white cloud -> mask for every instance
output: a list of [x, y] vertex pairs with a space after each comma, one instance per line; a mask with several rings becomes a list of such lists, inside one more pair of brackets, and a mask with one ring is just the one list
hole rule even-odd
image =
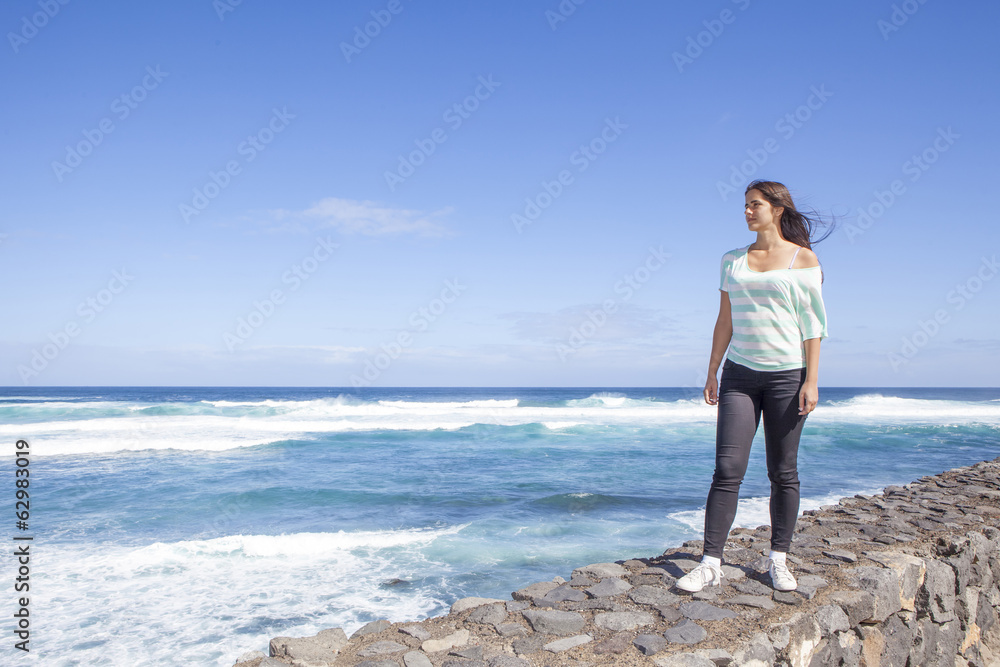
[[657, 341], [668, 333], [677, 333], [677, 320], [667, 315], [665, 311], [652, 309], [632, 304], [623, 303], [618, 305], [614, 313], [606, 313], [600, 304], [580, 304], [567, 307], [552, 313], [520, 312], [501, 314], [499, 318], [513, 321], [512, 334], [519, 339], [552, 344], [566, 341], [573, 331], [585, 325], [590, 326], [595, 320], [605, 322], [588, 336], [588, 340], [616, 342]]
[[360, 234], [372, 236], [384, 236], [406, 234], [413, 234], [421, 236], [445, 236], [451, 232], [436, 219], [453, 212], [454, 208], [448, 207], [429, 213], [417, 210], [385, 207], [373, 201], [363, 201], [329, 197], [323, 199], [302, 211], [275, 210], [271, 212], [276, 220], [283, 223], [282, 229], [293, 229], [299, 226], [296, 221], [309, 222], [321, 228], [334, 228], [346, 234]]

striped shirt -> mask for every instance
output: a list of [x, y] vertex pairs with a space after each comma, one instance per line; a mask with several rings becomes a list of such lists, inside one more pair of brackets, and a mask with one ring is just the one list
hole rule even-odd
[[805, 367], [806, 363], [804, 340], [828, 337], [825, 308], [821, 290], [821, 270], [820, 266], [792, 269], [794, 255], [788, 268], [759, 272], [749, 269], [747, 259], [749, 246], [727, 252], [722, 258], [720, 289], [729, 293], [733, 330], [733, 336], [726, 358], [752, 369], [762, 371], [790, 370]]

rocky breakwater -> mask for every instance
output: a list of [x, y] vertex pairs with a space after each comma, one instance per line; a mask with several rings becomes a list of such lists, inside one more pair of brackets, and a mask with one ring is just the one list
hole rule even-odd
[[700, 542], [691, 542], [655, 557], [594, 564], [573, 570], [570, 577], [535, 583], [511, 594], [512, 600], [466, 598], [456, 602], [448, 614], [415, 623], [371, 622], [349, 637], [340, 629], [325, 630], [310, 638], [272, 638], [268, 657], [259, 651], [243, 655], [236, 667], [321, 666], [406, 667], [523, 667], [549, 665], [647, 665], [691, 667], [791, 665], [795, 667], [839, 665], [984, 667], [1000, 664], [1000, 458], [925, 478], [902, 487], [887, 487], [881, 494], [841, 499], [839, 504], [803, 513], [788, 557], [799, 584], [794, 592], [775, 592], [759, 564], [769, 547], [769, 527], [733, 530], [727, 543], [723, 586], [685, 595], [672, 585], [700, 559]]

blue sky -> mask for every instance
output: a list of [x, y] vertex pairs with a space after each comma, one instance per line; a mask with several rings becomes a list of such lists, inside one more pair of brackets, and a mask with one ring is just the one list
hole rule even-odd
[[742, 216], [742, 190], [753, 177], [786, 182], [799, 206], [838, 218], [835, 232], [814, 247], [823, 265], [830, 337], [821, 344], [820, 386], [997, 386], [1000, 233], [987, 200], [998, 175], [996, 4], [925, 1], [813, 3], [745, 0], [702, 3], [563, 1], [280, 3], [191, 0], [174, 3], [13, 1], [0, 8], [5, 43], [0, 62], [6, 98], [2, 135], [0, 249], [6, 284], [0, 384], [13, 385], [703, 386], [719, 304], [719, 263], [724, 252], [754, 242]]

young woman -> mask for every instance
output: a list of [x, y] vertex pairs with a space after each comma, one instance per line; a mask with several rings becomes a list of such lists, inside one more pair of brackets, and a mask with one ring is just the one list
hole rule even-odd
[[[800, 506], [797, 455], [800, 436], [807, 415], [815, 408], [818, 400], [818, 367], [821, 339], [828, 337], [825, 310], [821, 292], [822, 270], [809, 242], [814, 220], [797, 211], [786, 186], [772, 181], [754, 181], [746, 189], [744, 213], [749, 230], [757, 233], [755, 243], [726, 253], [721, 260], [721, 309], [715, 327], [704, 400], [718, 407], [715, 470], [707, 501], [702, 562], [677, 582], [677, 587], [690, 593], [721, 582], [723, 549], [736, 513], [740, 485], [746, 472], [751, 444], [763, 414], [767, 469], [770, 485], [771, 549], [767, 564], [773, 587], [782, 591], [794, 590], [798, 584], [785, 563]], [[715, 376], [728, 347], [720, 385]]]

